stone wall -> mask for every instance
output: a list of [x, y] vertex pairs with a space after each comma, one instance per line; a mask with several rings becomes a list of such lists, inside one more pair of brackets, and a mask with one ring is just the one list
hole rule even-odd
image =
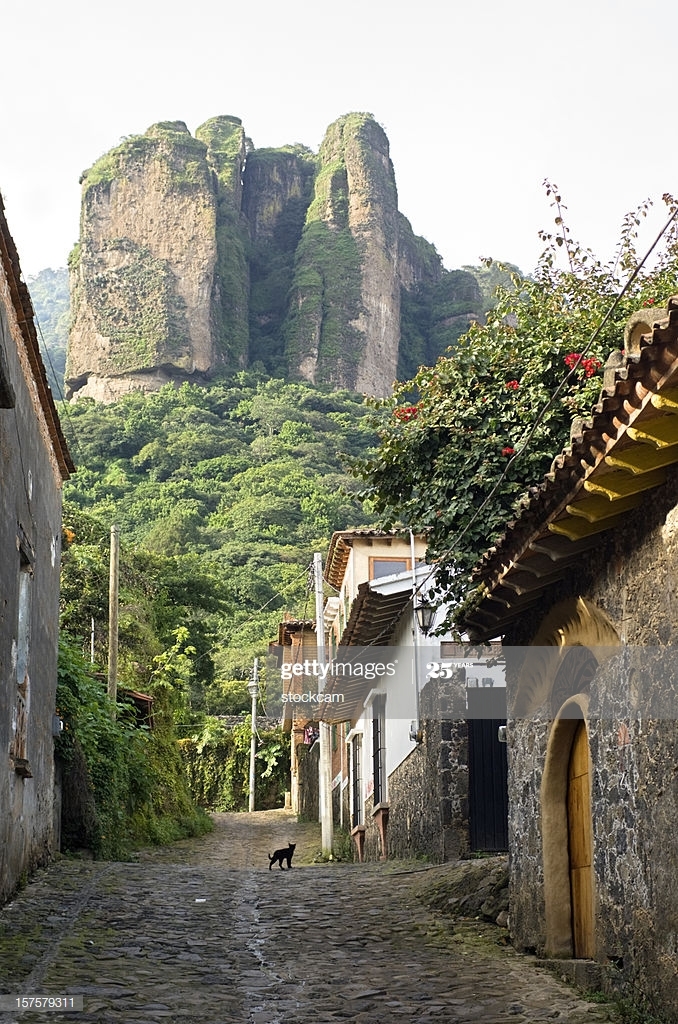
[[427, 719], [422, 724], [422, 741], [389, 777], [389, 800], [388, 853], [394, 857], [424, 857], [434, 862], [441, 862], [467, 856], [469, 852], [468, 752], [467, 725], [465, 721], [443, 721]]
[[[586, 716], [592, 765], [592, 805], [594, 884], [595, 956], [600, 965], [613, 964], [633, 994], [674, 1019], [678, 1016], [678, 895], [675, 885], [678, 869], [677, 819], [678, 710], [678, 607], [678, 476], [673, 476], [645, 505], [627, 516], [624, 526], [611, 534], [541, 603], [538, 611], [526, 613], [505, 642], [517, 645], [530, 644], [548, 615], [561, 620], [566, 644], [584, 644], [598, 654], [600, 665], [590, 687]], [[508, 724], [511, 870], [510, 928], [517, 947], [549, 953], [548, 915], [549, 871], [544, 849], [549, 837], [543, 833], [542, 782], [554, 713], [547, 696], [533, 716], [510, 719]], [[506, 648], [509, 701], [514, 703], [524, 676], [525, 650]], [[617, 635], [618, 649], [595, 648], [596, 625]]]
[[[465, 676], [462, 670], [455, 673], [452, 679], [430, 681], [421, 692], [420, 709], [421, 742], [388, 777], [389, 815], [387, 833], [387, 852], [389, 857], [422, 857], [437, 863], [466, 856], [470, 853], [468, 783], [468, 728], [465, 718]], [[382, 853], [378, 829], [373, 816], [372, 797], [365, 802], [365, 855], [367, 860], [378, 859]]]

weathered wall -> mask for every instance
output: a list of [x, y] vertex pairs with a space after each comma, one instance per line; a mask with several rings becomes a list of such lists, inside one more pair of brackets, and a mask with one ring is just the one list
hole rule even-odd
[[301, 820], [310, 821], [319, 821], [319, 766], [320, 744], [318, 740], [310, 747], [305, 744], [297, 744], [299, 792], [299, 816]]
[[389, 857], [424, 857], [434, 862], [442, 862], [467, 856], [469, 852], [468, 755], [467, 722], [442, 722], [428, 719], [422, 722], [423, 741], [389, 777], [390, 812], [388, 838]]
[[[601, 666], [591, 684], [587, 718], [592, 766], [592, 807], [595, 896], [596, 960], [615, 964], [634, 991], [674, 1019], [678, 1016], [678, 915], [676, 822], [678, 814], [678, 656], [678, 602], [678, 475], [674, 471], [665, 487], [651, 493], [642, 507], [627, 516], [624, 526], [607, 537], [567, 580], [555, 586], [537, 612], [527, 613], [506, 640], [516, 645], [529, 644], [549, 611], [580, 595], [590, 601], [594, 613], [605, 617], [617, 633], [621, 653]], [[508, 721], [511, 872], [510, 927], [518, 947], [545, 950], [546, 940], [544, 840], [540, 791], [553, 712], [546, 699], [534, 718]], [[520, 680], [522, 655], [507, 648], [507, 677], [510, 703], [515, 699]], [[576, 623], [566, 631], [567, 643], [587, 643]]]
[[[4, 753], [0, 773], [0, 904], [7, 899], [25, 875], [46, 862], [55, 846], [54, 817], [54, 769], [52, 719], [55, 708], [61, 520], [61, 480], [46, 438], [44, 423], [36, 412], [38, 400], [28, 359], [3, 276], [0, 280], [0, 347], [16, 402], [15, 408], [0, 408], [0, 570], [2, 574], [2, 605], [0, 613], [0, 749]], [[20, 744], [17, 737], [22, 731], [18, 684], [24, 684], [24, 675], [17, 664], [17, 645], [23, 632], [18, 625], [20, 577], [24, 575], [30, 594], [25, 726]], [[13, 755], [23, 754], [31, 777], [19, 774]], [[31, 565], [22, 574], [22, 553]]]
[[196, 130], [196, 138], [205, 144], [207, 164], [214, 173], [217, 184], [216, 236], [217, 260], [210, 299], [215, 346], [219, 357], [217, 363], [222, 362], [231, 368], [242, 368], [247, 364], [248, 348], [249, 293], [250, 289], [248, 254], [249, 232], [247, 221], [242, 212], [243, 190], [243, 177], [248, 150], [251, 146], [239, 117], [219, 116], [210, 119]]

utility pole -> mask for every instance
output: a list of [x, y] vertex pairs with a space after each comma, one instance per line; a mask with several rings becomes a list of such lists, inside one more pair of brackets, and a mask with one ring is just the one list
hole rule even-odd
[[418, 592], [415, 556], [415, 538], [412, 529], [409, 530], [411, 559], [412, 599], [412, 609], [411, 614], [412, 618], [413, 658], [413, 677], [415, 704], [415, 718], [410, 727], [410, 739], [418, 743], [421, 741], [420, 711], [420, 682], [419, 659], [419, 634], [416, 609]]
[[[322, 853], [330, 857], [333, 853], [333, 838], [331, 756], [330, 725], [324, 721], [320, 721], [319, 750], [319, 795], [321, 830]], [[320, 553], [314, 553], [314, 571], [316, 614], [316, 628], [317, 662], [324, 668], [326, 657], [324, 626], [324, 606], [322, 572], [322, 557]], [[319, 692], [325, 689], [325, 677], [324, 672], [318, 679]]]
[[248, 686], [248, 690], [252, 700], [251, 709], [251, 735], [250, 758], [249, 791], [249, 812], [255, 811], [255, 786], [256, 778], [255, 774], [256, 740], [257, 732], [256, 728], [257, 712], [257, 704], [259, 692], [258, 687], [258, 658], [255, 658], [252, 672]]
[[117, 695], [118, 634], [119, 575], [119, 535], [117, 525], [112, 525], [110, 532], [110, 562], [109, 585], [109, 646], [108, 669], [108, 695], [112, 702], [113, 712], [115, 718]]

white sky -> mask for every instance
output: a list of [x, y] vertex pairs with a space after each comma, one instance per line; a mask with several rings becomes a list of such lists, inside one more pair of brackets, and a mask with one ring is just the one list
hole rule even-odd
[[25, 276], [62, 265], [78, 235], [80, 173], [124, 136], [140, 133], [159, 120], [184, 120], [191, 130], [218, 113], [238, 115], [256, 147], [302, 142], [316, 150], [329, 123], [353, 109], [372, 112], [389, 136], [401, 207], [416, 232], [435, 244], [448, 269], [491, 255], [532, 271], [541, 250], [537, 230], [550, 227], [553, 217], [541, 183], [546, 176], [560, 185], [574, 236], [605, 260], [613, 254], [623, 214], [649, 196], [656, 201], [646, 230], [653, 238], [666, 219], [661, 194], [678, 191], [678, 155], [674, 132], [677, 93], [671, 43], [678, 27], [678, 6], [671, 0], [574, 0], [556, 5], [537, 0], [446, 0], [423, 0], [403, 6], [390, 0], [343, 0], [332, 4], [308, 0], [191, 0], [180, 7], [158, 0], [61, 0], [23, 0], [3, 12], [1, 74], [3, 85], [0, 146], [0, 189]]

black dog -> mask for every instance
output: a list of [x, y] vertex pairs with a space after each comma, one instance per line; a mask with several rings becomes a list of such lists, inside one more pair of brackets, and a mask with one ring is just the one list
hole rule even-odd
[[275, 850], [273, 854], [269, 856], [269, 871], [275, 861], [278, 861], [281, 870], [283, 870], [283, 862], [287, 861], [287, 868], [291, 870], [291, 863], [296, 844], [290, 843], [287, 847]]

